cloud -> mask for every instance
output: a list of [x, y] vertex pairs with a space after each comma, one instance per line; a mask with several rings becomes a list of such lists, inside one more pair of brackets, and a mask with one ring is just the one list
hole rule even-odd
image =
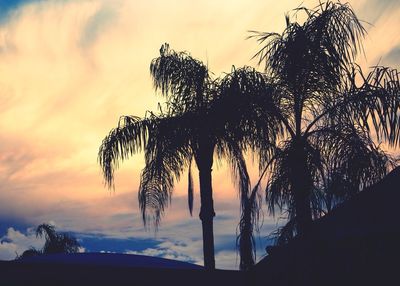
[[382, 59], [382, 65], [384, 65], [391, 66], [396, 68], [400, 68], [400, 42], [399, 45], [390, 50]]
[[117, 7], [115, 5], [111, 5], [109, 1], [101, 4], [100, 8], [92, 15], [87, 20], [87, 22], [83, 30], [80, 42], [83, 48], [87, 48], [96, 41], [99, 36], [106, 33], [108, 28], [116, 19], [118, 15]]
[[132, 251], [142, 251], [148, 248], [154, 247], [160, 243], [160, 240], [154, 239], [145, 238], [129, 237], [120, 238], [112, 237], [102, 234], [97, 234], [73, 233], [79, 240], [82, 246], [84, 246], [87, 252], [99, 252], [104, 251], [116, 253], [124, 253], [129, 250]]
[[363, 42], [366, 55], [366, 59], [362, 56], [359, 57], [358, 62], [365, 68], [379, 64], [388, 64], [386, 65], [397, 67], [398, 63], [394, 62], [382, 61], [386, 55], [396, 47], [400, 45], [400, 36], [398, 32], [398, 28], [400, 24], [400, 17], [398, 17], [400, 10], [400, 2], [395, 0], [383, 1], [375, 0], [371, 1], [361, 0], [351, 2], [355, 7], [356, 14], [361, 20], [365, 21], [363, 24], [367, 30], [368, 34]]
[[127, 251], [124, 253], [128, 254], [145, 255], [147, 256], [158, 257], [186, 262], [191, 263], [197, 264], [201, 264], [201, 262], [194, 259], [194, 257], [191, 257], [178, 252], [171, 249], [161, 248], [148, 248], [142, 251]]
[[202, 240], [194, 240], [183, 238], [183, 241], [177, 241], [165, 240], [165, 239], [158, 244], [154, 246], [140, 251], [136, 251], [128, 250], [124, 253], [133, 254], [146, 255], [160, 257], [168, 259], [173, 259], [182, 261], [201, 265], [203, 264], [202, 247]]
[[44, 239], [36, 238], [35, 232], [33, 228], [28, 228], [25, 234], [11, 227], [9, 228], [4, 236], [0, 238], [0, 260], [10, 260], [15, 259], [17, 255], [21, 255], [24, 251], [32, 247], [39, 249], [44, 245]]
[[[173, 236], [166, 238], [160, 238], [160, 242], [152, 246], [142, 250], [126, 250], [125, 253], [155, 256], [165, 258], [179, 260], [200, 265], [203, 265], [203, 240], [199, 237], [192, 237], [187, 235], [185, 236]], [[233, 234], [221, 235], [217, 231], [214, 238], [215, 244], [215, 257], [217, 268], [222, 269], [238, 269], [239, 262], [239, 258], [236, 247], [236, 238]], [[256, 236], [257, 251], [257, 261], [261, 259], [264, 255], [266, 246], [272, 244], [272, 241], [264, 237], [260, 237]]]

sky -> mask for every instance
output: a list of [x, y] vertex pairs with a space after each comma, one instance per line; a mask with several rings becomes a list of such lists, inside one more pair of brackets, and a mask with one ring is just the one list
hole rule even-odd
[[[158, 232], [144, 230], [137, 201], [140, 169], [144, 166], [143, 154], [139, 154], [124, 162], [116, 173], [116, 186], [114, 192], [105, 188], [97, 158], [97, 152], [102, 140], [117, 123], [121, 115], [143, 116], [147, 110], [155, 110], [162, 97], [154, 92], [149, 72], [149, 65], [152, 59], [158, 56], [160, 46], [166, 42], [176, 51], [188, 51], [195, 57], [205, 62], [216, 77], [230, 71], [232, 66], [257, 65], [256, 61], [251, 59], [259, 48], [255, 40], [247, 39], [250, 30], [282, 32], [285, 24], [284, 14], [300, 5], [301, 1], [243, 0], [197, 1], [175, 0], [164, 1], [160, 0], [72, 0], [14, 1], [0, 0], [0, 259], [9, 260], [31, 246], [40, 247], [44, 242], [34, 236], [34, 227], [43, 222], [54, 223], [58, 230], [69, 231], [78, 237], [85, 251], [136, 253], [176, 259], [202, 264], [201, 222], [198, 218], [199, 203], [199, 188], [195, 186], [195, 209], [193, 217], [188, 214], [186, 194], [186, 176], [175, 187], [172, 204], [166, 212]], [[400, 69], [400, 2], [396, 0], [350, 0], [351, 4], [359, 18], [364, 21], [368, 34], [364, 42], [365, 54], [357, 60], [365, 68], [380, 63]], [[213, 171], [214, 200], [217, 215], [215, 221], [216, 262], [218, 268], [238, 269], [238, 258], [235, 251], [236, 228], [239, 218], [239, 202], [236, 189], [224, 163], [217, 163]], [[265, 253], [266, 237], [283, 220], [270, 217], [266, 211], [258, 245], [258, 259]], [[314, 7], [319, 1], [302, 1], [305, 6]], [[253, 180], [257, 179], [257, 172], [252, 171]]]

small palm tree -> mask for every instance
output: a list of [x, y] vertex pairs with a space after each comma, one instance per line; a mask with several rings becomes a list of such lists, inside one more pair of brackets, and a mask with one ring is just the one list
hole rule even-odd
[[45, 243], [43, 248], [41, 252], [44, 254], [61, 253], [75, 253], [79, 251], [80, 245], [76, 239], [76, 238], [66, 233], [59, 233], [55, 231], [55, 226], [48, 224], [42, 224], [37, 227], [36, 232], [36, 237], [45, 237]]
[[227, 101], [221, 97], [219, 81], [211, 79], [207, 67], [201, 62], [193, 58], [186, 52], [176, 53], [166, 44], [161, 47], [160, 56], [152, 61], [150, 69], [156, 91], [160, 90], [167, 100], [165, 107], [160, 109], [159, 114], [148, 112], [144, 118], [129, 116], [122, 116], [117, 128], [113, 129], [103, 141], [99, 151], [99, 161], [102, 168], [105, 180], [109, 187], [113, 187], [114, 171], [119, 162], [142, 150], [145, 152], [145, 167], [141, 174], [141, 180], [139, 188], [139, 202], [145, 225], [149, 218], [153, 219], [157, 228], [165, 207], [169, 202], [175, 181], [179, 180], [181, 175], [185, 169], [189, 169], [188, 187], [189, 209], [192, 214], [193, 200], [193, 185], [192, 174], [190, 166], [194, 159], [199, 171], [201, 206], [199, 215], [202, 222], [204, 263], [207, 269], [215, 269], [214, 250], [213, 225], [214, 212], [212, 182], [212, 168], [215, 153], [219, 159], [228, 158], [238, 179], [245, 179], [242, 175], [247, 173], [242, 153], [244, 141], [244, 135], [241, 126], [232, 121], [239, 110], [233, 106], [240, 108], [239, 102], [226, 105]]
[[[256, 33], [257, 40], [264, 46], [256, 55], [261, 63], [265, 63], [265, 73], [260, 73], [250, 68], [240, 69], [230, 74], [227, 79], [229, 87], [224, 92], [242, 94], [251, 94], [255, 108], [251, 120], [258, 131], [251, 147], [259, 152], [260, 160], [260, 169], [268, 178], [266, 196], [270, 211], [273, 215], [276, 208], [289, 214], [290, 234], [306, 235], [312, 219], [320, 216], [334, 205], [382, 178], [387, 172], [392, 162], [387, 154], [372, 140], [373, 132], [379, 140], [386, 140], [392, 146], [397, 146], [399, 142], [399, 132], [400, 92], [399, 73], [395, 70], [383, 67], [375, 67], [366, 77], [353, 60], [362, 48], [361, 39], [366, 32], [349, 5], [327, 1], [314, 9], [300, 8], [295, 10], [295, 14], [305, 10], [307, 18], [303, 23], [293, 22], [287, 17], [287, 26], [283, 33]], [[271, 128], [275, 130], [274, 136], [264, 136], [271, 133]], [[285, 236], [291, 237], [285, 227]], [[261, 79], [254, 83], [255, 78]]]
[[76, 238], [72, 236], [67, 233], [62, 233], [56, 232], [55, 227], [50, 224], [40, 224], [36, 229], [36, 237], [45, 238], [45, 243], [41, 251], [31, 246], [28, 250], [24, 251], [22, 255], [17, 255], [16, 259], [21, 259], [29, 257], [41, 255], [45, 254], [66, 253], [76, 253], [79, 251], [80, 245]]

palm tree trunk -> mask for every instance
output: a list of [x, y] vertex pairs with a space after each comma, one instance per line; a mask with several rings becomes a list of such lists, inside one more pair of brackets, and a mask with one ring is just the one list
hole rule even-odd
[[213, 204], [212, 194], [211, 177], [211, 169], [207, 170], [202, 170], [199, 172], [200, 182], [201, 206], [200, 215], [199, 215], [202, 222], [203, 244], [204, 266], [210, 270], [215, 269], [214, 247], [213, 228], [213, 219], [215, 215]]
[[312, 221], [311, 204], [310, 198], [311, 194], [312, 184], [313, 186], [311, 175], [308, 170], [306, 154], [302, 142], [298, 142], [293, 150], [292, 159], [292, 177], [291, 179], [294, 203], [297, 225], [297, 233], [299, 236], [303, 236], [307, 234]]
[[207, 270], [211, 270], [215, 269], [214, 239], [213, 234], [213, 220], [215, 215], [213, 203], [212, 190], [212, 176], [211, 176], [213, 160], [213, 154], [214, 146], [207, 145], [200, 148], [198, 153], [195, 157], [197, 165], [199, 170], [200, 188], [201, 201], [200, 218], [202, 222], [203, 241], [203, 245], [204, 265]]
[[312, 221], [312, 217], [310, 203], [310, 193], [307, 189], [300, 185], [301, 186], [293, 186], [294, 196], [294, 201], [296, 214], [297, 224], [297, 232], [299, 236], [303, 236], [307, 234]]
[[252, 210], [253, 208], [252, 203], [252, 195], [248, 199], [246, 194], [246, 202], [245, 202], [241, 219], [239, 226], [240, 226], [239, 251], [240, 249], [240, 270], [248, 270], [255, 264], [253, 253], [253, 229]]

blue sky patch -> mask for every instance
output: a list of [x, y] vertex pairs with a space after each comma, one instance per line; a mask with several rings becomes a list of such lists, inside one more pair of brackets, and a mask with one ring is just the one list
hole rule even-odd
[[102, 251], [111, 252], [123, 253], [127, 251], [142, 251], [148, 248], [153, 248], [157, 246], [160, 242], [159, 240], [151, 239], [127, 238], [122, 239], [116, 238], [111, 238], [104, 236], [98, 235], [74, 234], [80, 241], [81, 245], [84, 247], [87, 252], [98, 252]]
[[40, 1], [38, 0], [0, 0], [0, 22], [4, 22], [7, 19], [10, 12], [22, 5], [28, 3], [35, 1]]

